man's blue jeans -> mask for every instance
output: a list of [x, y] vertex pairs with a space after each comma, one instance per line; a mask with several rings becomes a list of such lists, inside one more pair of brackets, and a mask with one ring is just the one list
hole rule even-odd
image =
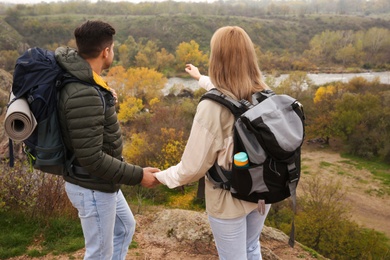
[[221, 219], [208, 216], [210, 225], [212, 230], [218, 253], [220, 260], [241, 260], [245, 259], [252, 260], [257, 260], [262, 259], [261, 250], [259, 239], [266, 218], [272, 204], [265, 204], [265, 214], [261, 215], [257, 209], [245, 216], [233, 219]]
[[85, 242], [86, 253], [83, 259], [104, 260], [112, 259], [115, 260], [121, 260], [125, 258], [135, 230], [135, 219], [121, 191], [110, 193], [106, 193], [88, 189], [66, 182], [65, 187], [68, 197], [73, 205], [78, 211], [78, 215], [81, 221]]

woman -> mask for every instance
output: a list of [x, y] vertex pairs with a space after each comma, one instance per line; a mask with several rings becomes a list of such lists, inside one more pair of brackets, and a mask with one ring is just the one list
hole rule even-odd
[[[229, 110], [221, 105], [209, 100], [203, 100], [198, 106], [188, 141], [180, 163], [165, 170], [154, 174], [158, 180], [170, 188], [174, 188], [197, 180], [205, 176], [208, 169], [212, 167], [215, 161], [224, 169], [230, 170], [232, 166], [233, 140], [233, 131], [234, 117]], [[193, 77], [199, 81], [199, 85], [207, 89], [215, 87], [225, 94], [237, 100], [246, 99], [250, 101], [253, 93], [269, 88], [262, 80], [253, 44], [246, 32], [240, 27], [227, 26], [219, 29], [213, 35], [210, 45], [211, 49], [209, 65], [209, 78], [200, 74], [197, 68], [190, 64], [186, 66], [186, 71]], [[230, 192], [222, 189], [214, 189], [212, 184], [206, 177], [205, 184], [206, 209], [220, 259], [262, 259], [259, 239], [264, 222], [271, 206], [265, 205], [265, 212], [260, 213], [256, 204], [233, 198]]]

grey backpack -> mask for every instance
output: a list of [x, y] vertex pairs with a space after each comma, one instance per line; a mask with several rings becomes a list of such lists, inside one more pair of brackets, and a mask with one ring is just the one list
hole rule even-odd
[[[212, 100], [227, 107], [235, 115], [234, 134], [234, 154], [241, 152], [247, 153], [249, 165], [245, 167], [240, 167], [233, 165], [231, 171], [223, 170], [216, 162], [206, 175], [214, 183], [214, 187], [229, 190], [234, 198], [256, 203], [260, 200], [264, 200], [266, 204], [279, 202], [291, 196], [295, 214], [296, 202], [296, 188], [300, 178], [301, 158], [301, 147], [303, 143], [305, 133], [304, 128], [304, 114], [302, 106], [297, 100], [287, 95], [277, 95], [269, 90], [256, 93], [252, 96], [253, 104], [245, 100], [237, 101], [225, 95], [216, 89], [212, 89], [202, 96], [201, 100], [208, 99]], [[290, 241], [290, 246], [294, 245], [294, 224]]]

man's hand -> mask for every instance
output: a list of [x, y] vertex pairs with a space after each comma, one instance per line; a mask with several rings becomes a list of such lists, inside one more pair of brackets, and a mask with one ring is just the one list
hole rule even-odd
[[160, 183], [154, 176], [153, 173], [161, 171], [157, 168], [149, 167], [145, 167], [147, 168], [143, 168], [143, 179], [142, 179], [140, 184], [144, 187], [148, 188], [152, 188], [156, 186]]
[[199, 80], [201, 76], [201, 75], [198, 68], [191, 64], [186, 64], [186, 66], [185, 71], [193, 78], [197, 80]]
[[110, 90], [115, 100], [115, 103], [119, 102], [118, 101], [118, 99], [116, 91], [114, 89], [110, 88]]

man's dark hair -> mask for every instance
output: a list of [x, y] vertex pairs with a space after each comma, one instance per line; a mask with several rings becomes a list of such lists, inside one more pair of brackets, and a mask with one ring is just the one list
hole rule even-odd
[[84, 58], [96, 58], [103, 49], [110, 47], [113, 42], [113, 35], [115, 35], [115, 30], [110, 24], [100, 21], [87, 21], [77, 28], [75, 29], [74, 34], [75, 37], [79, 55]]

